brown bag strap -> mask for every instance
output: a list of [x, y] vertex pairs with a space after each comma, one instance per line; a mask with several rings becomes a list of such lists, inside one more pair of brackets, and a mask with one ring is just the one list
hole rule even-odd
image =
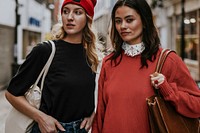
[[169, 54], [170, 53], [175, 51], [168, 49], [164, 49], [162, 50], [157, 63], [156, 67], [155, 72], [161, 73], [162, 68], [166, 59]]
[[[167, 57], [171, 52], [175, 52], [175, 51], [168, 49], [164, 49], [162, 50], [157, 63], [156, 66], [155, 72], [161, 73], [161, 71], [163, 67], [165, 61]], [[159, 89], [155, 89], [154, 87], [155, 94], [159, 96], [161, 96], [158, 90]]]

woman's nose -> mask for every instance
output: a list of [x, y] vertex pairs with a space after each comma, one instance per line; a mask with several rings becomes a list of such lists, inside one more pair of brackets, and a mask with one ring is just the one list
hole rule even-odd
[[121, 25], [121, 29], [127, 28], [126, 27], [126, 22], [122, 21]]
[[73, 14], [74, 13], [70, 12], [67, 17], [68, 20], [73, 20], [74, 19]]

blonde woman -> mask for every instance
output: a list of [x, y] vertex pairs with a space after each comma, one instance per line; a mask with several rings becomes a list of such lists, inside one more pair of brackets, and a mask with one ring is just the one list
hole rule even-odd
[[24, 94], [27, 90], [35, 81], [46, 62], [51, 52], [51, 47], [47, 44], [42, 44], [35, 46], [24, 62], [21, 66], [15, 77], [11, 80], [6, 93], [6, 97], [11, 104], [18, 110], [35, 120], [35, 123], [32, 130], [32, 133], [52, 133], [63, 132], [70, 133], [74, 132], [79, 133], [84, 133], [90, 130], [93, 119], [95, 106], [94, 101], [95, 79], [98, 62], [95, 45], [95, 35], [91, 29], [92, 20], [94, 13], [95, 0], [64, 0], [61, 10], [62, 23], [62, 27], [58, 27], [58, 24], [53, 30], [55, 39], [54, 41], [56, 45], [56, 52], [52, 63], [45, 79], [40, 109], [38, 110], [31, 106], [24, 98]]

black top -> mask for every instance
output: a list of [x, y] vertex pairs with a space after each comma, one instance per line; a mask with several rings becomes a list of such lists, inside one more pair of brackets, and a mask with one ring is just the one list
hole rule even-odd
[[[57, 40], [59, 41], [54, 41], [56, 45], [56, 52], [54, 58], [50, 67], [47, 75], [45, 79], [43, 90], [40, 110], [52, 116], [61, 122], [68, 122], [80, 119], [86, 117], [90, 116], [94, 110], [94, 101], [95, 79], [95, 73], [93, 73], [86, 60], [85, 50], [82, 44], [73, 44], [66, 42], [62, 40]], [[52, 49], [50, 44], [45, 43], [36, 45], [31, 52], [26, 58], [25, 62], [21, 65], [17, 73], [12, 79], [8, 87], [9, 92], [16, 96], [20, 96], [24, 94], [30, 86], [34, 83], [42, 69], [49, 57]]]

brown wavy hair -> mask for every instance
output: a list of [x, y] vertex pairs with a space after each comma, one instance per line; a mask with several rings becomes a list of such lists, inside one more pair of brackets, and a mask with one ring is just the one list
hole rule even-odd
[[[86, 15], [87, 19], [87, 21], [86, 25], [83, 30], [83, 37], [82, 42], [86, 51], [86, 61], [91, 68], [93, 72], [96, 72], [98, 64], [99, 64], [98, 57], [96, 51], [96, 43], [97, 43], [95, 31], [92, 31], [95, 29], [92, 29], [92, 18], [90, 16]], [[53, 39], [57, 40], [62, 39], [67, 35], [63, 28], [62, 24], [58, 23], [54, 25], [51, 32], [52, 34], [52, 39]]]

